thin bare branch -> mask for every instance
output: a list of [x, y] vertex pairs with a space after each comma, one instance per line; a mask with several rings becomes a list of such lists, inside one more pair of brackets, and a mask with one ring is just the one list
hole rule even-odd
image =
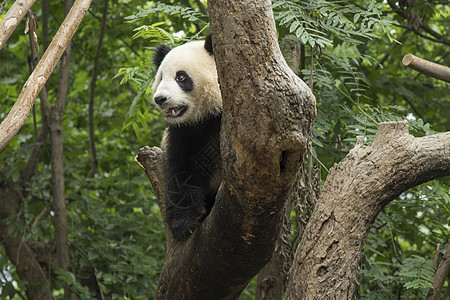
[[26, 120], [38, 94], [47, 81], [70, 41], [75, 32], [82, 20], [92, 1], [93, 0], [77, 0], [58, 31], [42, 58], [25, 84], [16, 102], [7, 116], [0, 125], [0, 152], [4, 149], [11, 139], [15, 136]]
[[[118, 38], [128, 49], [139, 57], [141, 57], [141, 53], [140, 55], [137, 50], [134, 49], [131, 44], [126, 41], [126, 40], [119, 36]], [[101, 21], [102, 19], [98, 16], [92, 12], [92, 10], [91, 9], [88, 13], [93, 17], [98, 20]], [[107, 28], [109, 30], [114, 30], [112, 27], [107, 25], [106, 29]]]
[[10, 8], [0, 24], [0, 52], [17, 26], [28, 11], [32, 7], [36, 0], [17, 0]]
[[89, 143], [91, 151], [92, 159], [92, 164], [91, 169], [87, 177], [90, 178], [94, 177], [94, 176], [97, 171], [98, 167], [97, 152], [96, 152], [94, 128], [94, 102], [95, 90], [97, 78], [103, 40], [105, 34], [106, 28], [107, 13], [108, 9], [109, 0], [104, 0], [104, 6], [103, 10], [99, 40], [97, 47], [91, 79], [89, 98]]
[[[50, 103], [48, 99], [48, 95], [46, 87], [44, 86], [39, 94], [41, 99], [41, 111], [42, 123], [40, 131], [37, 135], [33, 149], [28, 159], [25, 167], [20, 174], [19, 185], [22, 186], [27, 183], [32, 176], [37, 167], [43, 146], [45, 142], [48, 132], [48, 123], [50, 107]], [[35, 29], [33, 23], [29, 32], [30, 38], [31, 60], [30, 58], [32, 68], [35, 69], [39, 59], [38, 54], [37, 44], [33, 42], [33, 37]]]

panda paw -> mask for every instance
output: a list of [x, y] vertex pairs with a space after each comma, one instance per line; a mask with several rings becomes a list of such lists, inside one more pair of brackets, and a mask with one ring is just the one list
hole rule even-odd
[[172, 224], [169, 224], [170, 229], [172, 233], [174, 240], [179, 241], [185, 241], [195, 230], [195, 229], [199, 227], [200, 223], [196, 221], [194, 221], [187, 219], [183, 219], [185, 220], [177, 220], [172, 222]]

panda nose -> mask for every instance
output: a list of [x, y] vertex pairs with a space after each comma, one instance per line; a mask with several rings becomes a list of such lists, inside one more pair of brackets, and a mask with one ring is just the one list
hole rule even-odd
[[162, 96], [158, 96], [154, 98], [155, 103], [159, 105], [162, 105], [167, 99], [166, 97]]

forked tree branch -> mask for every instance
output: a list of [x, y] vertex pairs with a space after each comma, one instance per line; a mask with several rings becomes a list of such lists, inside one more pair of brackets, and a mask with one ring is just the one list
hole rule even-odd
[[356, 282], [356, 276], [359, 269], [360, 252], [369, 231], [378, 214], [386, 205], [408, 189], [430, 180], [450, 175], [450, 132], [417, 138], [409, 134], [407, 122], [381, 123], [371, 146], [362, 146], [362, 137], [357, 139], [357, 144], [344, 160], [334, 166], [330, 171], [314, 211], [305, 230], [291, 269], [285, 299], [351, 299]]
[[11, 139], [15, 136], [26, 120], [38, 94], [52, 73], [56, 65], [81, 22], [92, 1], [93, 0], [77, 0], [62, 24], [51, 43], [33, 72], [28, 79], [23, 88], [16, 102], [7, 116], [0, 125], [0, 152], [5, 148]]
[[[211, 0], [208, 5], [210, 15], [212, 38], [223, 101], [221, 136], [221, 150], [224, 178], [216, 197], [216, 201], [210, 214], [185, 242], [168, 242], [166, 259], [158, 284], [157, 299], [236, 299], [248, 283], [270, 259], [282, 222], [284, 205], [306, 151], [315, 112], [315, 99], [310, 90], [287, 65], [279, 48], [270, 0], [249, 1]], [[158, 196], [158, 189], [164, 193], [165, 177], [156, 178], [162, 157], [157, 148], [145, 148], [140, 151], [137, 159], [147, 172]], [[144, 158], [148, 155], [156, 155], [155, 164], [147, 164]]]

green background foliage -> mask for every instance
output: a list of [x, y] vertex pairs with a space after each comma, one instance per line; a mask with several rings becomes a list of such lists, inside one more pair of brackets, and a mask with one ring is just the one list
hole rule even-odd
[[[153, 297], [164, 257], [165, 237], [158, 206], [147, 177], [133, 160], [140, 146], [158, 146], [164, 127], [161, 118], [151, 101], [151, 84], [155, 71], [151, 63], [152, 49], [161, 42], [174, 46], [193, 39], [200, 39], [210, 31], [204, 1], [142, 1], [118, 0], [110, 2], [95, 94], [95, 137], [100, 168], [94, 178], [87, 179], [91, 164], [88, 136], [88, 96], [104, 1], [95, 1], [74, 38], [71, 58], [69, 92], [64, 117], [64, 147], [66, 191], [72, 272], [59, 271], [51, 275], [51, 284], [56, 298], [61, 298], [63, 285], [67, 285], [83, 299], [98, 299], [100, 293], [111, 299], [145, 299]], [[313, 131], [312, 141], [315, 164], [320, 164], [324, 181], [328, 170], [354, 147], [356, 135], [364, 135], [366, 144], [371, 143], [380, 121], [409, 120], [411, 134], [419, 136], [450, 130], [449, 84], [419, 74], [401, 65], [401, 58], [408, 53], [445, 65], [450, 66], [449, 48], [441, 43], [417, 35], [405, 19], [394, 13], [385, 1], [296, 1], [274, 0], [273, 6], [280, 41], [292, 40], [304, 45], [306, 59], [302, 70], [297, 70], [306, 83], [312, 77], [318, 112]], [[373, 227], [361, 255], [360, 285], [353, 297], [359, 299], [424, 298], [431, 284], [434, 271], [433, 261], [437, 244], [448, 244], [450, 215], [449, 178], [444, 178], [424, 184], [403, 194], [380, 214]], [[37, 240], [54, 244], [54, 231], [51, 214], [33, 227], [33, 222], [46, 206], [51, 206], [50, 148], [47, 140], [39, 165], [18, 207], [18, 214], [10, 216], [11, 233], [28, 241]], [[29, 54], [29, 41], [22, 22], [0, 54], [0, 121], [4, 119], [30, 73], [27, 61]], [[41, 122], [39, 97], [34, 114], [0, 155], [0, 181], [10, 178], [17, 180], [35, 142], [34, 118], [39, 129]], [[419, 1], [404, 9], [420, 14], [423, 21], [443, 36], [449, 36], [450, 7], [443, 1]], [[0, 298], [20, 299], [23, 294], [24, 286], [0, 244]], [[50, 0], [49, 5], [49, 32], [52, 37], [63, 20], [64, 10], [59, 1]], [[50, 101], [54, 104], [58, 77], [55, 73], [47, 83]], [[254, 281], [242, 295], [241, 299], [253, 299]], [[42, 13], [39, 1], [32, 9], [39, 21]]]

